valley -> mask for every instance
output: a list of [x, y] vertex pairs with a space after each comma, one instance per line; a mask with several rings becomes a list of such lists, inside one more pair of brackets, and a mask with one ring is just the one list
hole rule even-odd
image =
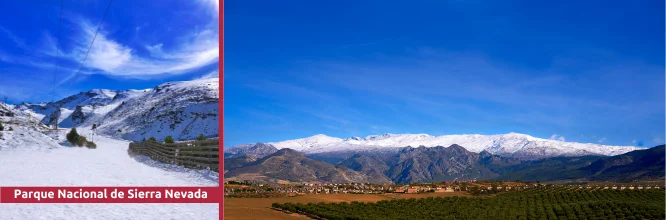
[[[626, 183], [608, 182], [552, 182], [548, 183], [503, 181], [486, 181], [448, 182], [421, 184], [383, 184], [379, 185], [369, 184], [272, 184], [242, 183], [230, 181], [225, 183], [225, 219], [251, 219], [258, 217], [269, 219], [316, 219], [322, 217], [328, 219], [343, 219], [334, 216], [349, 216], [363, 215], [369, 219], [401, 219], [408, 215], [431, 215], [425, 219], [436, 219], [449, 215], [484, 215], [479, 205], [486, 207], [495, 200], [505, 200], [507, 196], [523, 201], [536, 202], [537, 209], [547, 211], [553, 206], [538, 206], [550, 202], [564, 203], [563, 207], [571, 206], [572, 209], [558, 215], [565, 215], [569, 212], [580, 218], [593, 214], [576, 210], [578, 200], [592, 199], [581, 203], [587, 204], [608, 202], [635, 210], [642, 210], [648, 212], [634, 213], [621, 209], [613, 210], [612, 214], [654, 216], [664, 214], [657, 211], [664, 206], [651, 200], [649, 205], [635, 203], [646, 195], [657, 196], [664, 191], [664, 181], [642, 181]], [[511, 204], [519, 201], [510, 200], [499, 202], [508, 206], [496, 210], [504, 215], [526, 215], [527, 220], [543, 215], [547, 217], [552, 214], [526, 211], [524, 204]], [[372, 217], [361, 207], [382, 209], [391, 204], [403, 204], [383, 211], [404, 210], [389, 215], [389, 218], [382, 215]], [[616, 199], [620, 196], [638, 196], [633, 204], [626, 204]], [[403, 203], [426, 202], [420, 207], [408, 207]], [[334, 208], [346, 205], [348, 209], [361, 208], [357, 210], [338, 210]], [[444, 213], [436, 215], [428, 214], [437, 210]], [[411, 213], [407, 210], [421, 210]], [[462, 213], [455, 210], [469, 210]], [[424, 219], [420, 216], [413, 219]], [[604, 215], [612, 215], [604, 211]], [[549, 197], [550, 192], [555, 198]], [[246, 213], [253, 213], [249, 217]], [[441, 203], [448, 204], [443, 207]], [[528, 197], [521, 199], [516, 197]]]

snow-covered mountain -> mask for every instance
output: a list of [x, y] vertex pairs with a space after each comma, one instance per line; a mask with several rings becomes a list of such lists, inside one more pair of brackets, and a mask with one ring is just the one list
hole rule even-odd
[[560, 156], [603, 155], [610, 156], [617, 155], [644, 148], [629, 146], [610, 146], [588, 143], [579, 143], [537, 138], [525, 134], [509, 133], [508, 134], [488, 135], [470, 134], [434, 136], [426, 134], [393, 134], [373, 135], [365, 137], [353, 137], [345, 139], [327, 136], [321, 134], [305, 138], [269, 143], [279, 149], [288, 148], [310, 154], [351, 151], [378, 150], [395, 149], [410, 146], [415, 147], [422, 146], [429, 147], [442, 146], [446, 147], [457, 144], [472, 152], [478, 153], [485, 151], [497, 155], [525, 159], [533, 159]]
[[59, 147], [57, 140], [50, 136], [47, 130], [48, 128], [26, 112], [16, 111], [13, 106], [0, 102], [0, 122], [4, 128], [0, 132], [0, 151], [4, 151], [21, 148], [32, 148], [36, 150], [54, 148]]
[[[161, 140], [170, 135], [177, 140], [186, 140], [193, 139], [202, 134], [208, 137], [218, 136], [218, 122], [219, 78], [165, 83], [150, 89], [136, 90], [124, 90], [120, 91], [103, 89], [97, 89], [73, 95], [58, 101], [34, 104], [26, 103], [10, 107], [16, 112], [28, 115], [46, 125], [53, 125], [56, 118], [58, 118], [58, 127], [63, 128], [81, 127], [90, 128], [96, 123], [99, 133], [129, 140], [140, 140], [144, 138], [154, 137]], [[56, 117], [58, 108], [60, 108], [60, 116]]]

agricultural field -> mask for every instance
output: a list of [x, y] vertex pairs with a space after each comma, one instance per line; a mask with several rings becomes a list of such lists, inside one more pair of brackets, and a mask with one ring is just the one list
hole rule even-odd
[[567, 187], [553, 187], [545, 189], [531, 189], [520, 191], [503, 193], [490, 197], [435, 197], [385, 200], [374, 202], [364, 202], [360, 201], [329, 203], [322, 202], [298, 203], [273, 203], [271, 207], [288, 213], [297, 213], [314, 218], [320, 218], [332, 220], [341, 219], [468, 219], [666, 219], [665, 191], [661, 189], [625, 190], [600, 189], [592, 190]]
[[376, 202], [385, 200], [400, 199], [408, 199], [413, 198], [418, 199], [428, 197], [450, 197], [455, 196], [462, 197], [471, 196], [463, 192], [454, 192], [452, 193], [434, 193], [412, 194], [321, 194], [315, 194], [301, 195], [294, 197], [268, 198], [225, 198], [224, 203], [224, 219], [239, 220], [269, 219], [274, 220], [309, 219], [307, 216], [299, 214], [282, 212], [271, 209], [271, 203], [317, 203], [321, 202], [328, 203], [351, 202], [353, 201], [364, 202]]

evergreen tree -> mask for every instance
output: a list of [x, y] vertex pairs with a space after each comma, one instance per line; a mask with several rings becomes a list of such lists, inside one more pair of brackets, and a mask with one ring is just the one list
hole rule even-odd
[[4, 129], [4, 127], [0, 121], [0, 131], [3, 131]]
[[206, 137], [202, 134], [201, 134], [195, 139], [201, 141], [206, 140]]
[[152, 137], [151, 137], [147, 140], [157, 142], [156, 138]]
[[10, 126], [9, 131], [14, 131], [13, 127], [11, 127]]
[[170, 144], [175, 143], [172, 137], [171, 136], [167, 136], [164, 141], [166, 143]]
[[78, 146], [79, 140], [80, 135], [77, 133], [76, 128], [72, 128], [68, 134], [66, 136], [66, 140], [67, 138], [68, 142], [75, 146]]

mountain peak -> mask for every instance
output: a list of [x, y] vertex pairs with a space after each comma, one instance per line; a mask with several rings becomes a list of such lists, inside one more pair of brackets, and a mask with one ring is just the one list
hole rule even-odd
[[284, 148], [279, 150], [272, 155], [277, 156], [304, 156], [303, 154], [295, 150], [288, 148]]
[[311, 138], [329, 138], [331, 137], [324, 134], [317, 134], [310, 137]]
[[457, 144], [453, 144], [448, 147], [448, 148], [453, 150], [457, 150], [468, 151], [465, 148]]
[[486, 150], [483, 150], [483, 151], [479, 153], [480, 157], [484, 158], [487, 157], [491, 156], [493, 155]]
[[364, 140], [364, 138], [357, 136], [353, 136], [347, 139], [348, 140], [352, 140], [359, 141]]
[[534, 137], [529, 135], [515, 132], [511, 132], [507, 133], [501, 136], [510, 137], [528, 138], [534, 138]]
[[255, 144], [251, 144], [241, 145], [225, 149], [225, 155], [230, 155], [228, 156], [234, 157], [249, 156], [255, 158], [261, 158], [274, 153], [278, 151], [275, 147], [269, 144], [259, 142]]

